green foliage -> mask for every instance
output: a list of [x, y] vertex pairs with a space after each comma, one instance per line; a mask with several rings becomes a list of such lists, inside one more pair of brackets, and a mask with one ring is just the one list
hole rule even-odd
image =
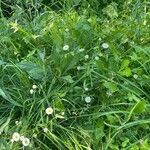
[[[17, 0], [7, 1], [0, 1], [1, 8], [0, 29], [0, 150], [34, 149], [47, 150], [111, 150], [150, 150], [150, 118], [149, 120], [150, 98], [149, 92], [150, 88], [150, 32], [149, 27], [150, 19], [149, 1], [131, 0], [122, 1], [120, 0], [113, 1], [109, 0], [105, 1], [95, 0], [67, 0], [63, 1], [53, 0], [29, 0], [23, 1]], [[30, 144], [26, 146], [21, 140], [12, 142], [13, 136], [16, 132], [26, 137], [30, 140]]]

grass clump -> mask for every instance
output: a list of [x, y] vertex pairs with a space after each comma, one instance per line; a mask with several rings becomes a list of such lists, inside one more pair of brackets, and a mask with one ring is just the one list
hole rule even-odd
[[[150, 149], [149, 133], [150, 129], [149, 109], [150, 71], [149, 30], [150, 16], [149, 3], [146, 1], [126, 1], [122, 4], [113, 2], [106, 5], [101, 5], [100, 14], [91, 1], [83, 1], [79, 10], [73, 7], [71, 3], [63, 2], [61, 10], [53, 9], [48, 4], [43, 2], [36, 3], [34, 10], [24, 9], [20, 3], [12, 5], [13, 12], [9, 17], [1, 11], [0, 26], [0, 128], [1, 135], [0, 146], [1, 150], [33, 149], [40, 150], [53, 150], [51, 149], [65, 150], [146, 150]], [[26, 6], [34, 6], [33, 3], [29, 2]], [[99, 0], [94, 2], [98, 4]], [[56, 3], [51, 3], [57, 6]]]

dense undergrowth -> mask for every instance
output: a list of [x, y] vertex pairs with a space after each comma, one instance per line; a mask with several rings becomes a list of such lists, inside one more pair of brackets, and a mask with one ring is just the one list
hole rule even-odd
[[[17, 1], [10, 2], [3, 0], [1, 4], [0, 33], [0, 137], [0, 150], [16, 150], [20, 149], [39, 150], [150, 150], [150, 102], [150, 43], [150, 15], [149, 2], [136, 0], [116, 1], [79, 1], [41, 1], [32, 3], [31, 1], [24, 3]], [[19, 135], [14, 136], [15, 132], [27, 138], [25, 143], [21, 143], [22, 139], [17, 139]]]

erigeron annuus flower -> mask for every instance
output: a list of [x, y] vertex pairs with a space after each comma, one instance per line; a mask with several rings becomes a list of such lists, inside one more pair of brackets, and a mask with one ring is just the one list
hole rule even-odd
[[30, 93], [31, 95], [35, 92], [34, 91], [33, 89], [30, 89]]
[[86, 103], [90, 103], [91, 101], [91, 97], [87, 96], [86, 98], [85, 96], [85, 101]]
[[64, 45], [63, 50], [65, 51], [69, 50], [69, 45]]
[[33, 89], [37, 89], [37, 85], [33, 85], [32, 88]]
[[53, 113], [53, 108], [52, 107], [48, 107], [45, 111], [47, 115], [48, 114], [49, 115]]
[[102, 46], [105, 50], [106, 49], [110, 47], [109, 46], [107, 43], [103, 43]]
[[20, 139], [20, 134], [16, 132], [14, 134], [13, 132], [12, 139], [14, 141], [19, 141]]
[[23, 146], [29, 146], [30, 142], [31, 141], [27, 138], [24, 138], [22, 141]]
[[99, 60], [99, 57], [97, 56], [96, 55], [95, 60]]
[[89, 57], [89, 55], [85, 55], [85, 59], [88, 59]]
[[48, 128], [45, 128], [43, 129], [46, 134], [48, 132]]
[[10, 23], [11, 27], [11, 29], [14, 29], [14, 33], [18, 31], [18, 24], [16, 19], [15, 22]]

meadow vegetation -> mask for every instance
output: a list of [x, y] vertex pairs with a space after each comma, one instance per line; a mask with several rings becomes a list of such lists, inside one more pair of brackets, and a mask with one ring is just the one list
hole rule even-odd
[[150, 150], [150, 46], [150, 2], [147, 0], [109, 0], [105, 1], [99, 0], [50, 0], [28, 0], [24, 1], [16, 0], [2, 0], [0, 3], [0, 105], [0, 150], [17, 150], [21, 149], [26, 150]]

